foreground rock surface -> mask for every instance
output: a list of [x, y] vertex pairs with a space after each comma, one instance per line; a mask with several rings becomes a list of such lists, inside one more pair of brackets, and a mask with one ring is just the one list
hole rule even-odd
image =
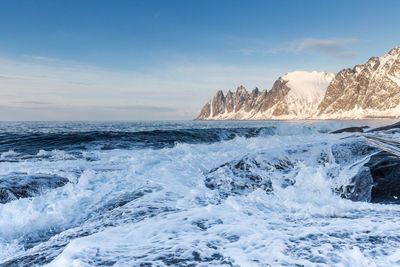
[[346, 185], [343, 189], [341, 196], [355, 201], [366, 201], [374, 203], [383, 203], [387, 204], [391, 203], [400, 204], [400, 159], [396, 156], [384, 151], [383, 151], [371, 156], [369, 160], [350, 181], [350, 185]]
[[372, 156], [369, 161], [365, 166], [369, 168], [371, 175], [373, 179], [373, 183], [371, 195], [371, 202], [384, 203], [395, 203], [400, 204], [400, 159], [396, 156], [384, 151], [379, 153]]

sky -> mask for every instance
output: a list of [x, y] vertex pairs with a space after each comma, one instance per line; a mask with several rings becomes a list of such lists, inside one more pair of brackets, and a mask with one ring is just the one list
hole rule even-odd
[[276, 79], [288, 72], [297, 70], [338, 72], [342, 69], [366, 62], [371, 56], [382, 56], [392, 48], [400, 45], [400, 0], [373, 1], [366, 0], [340, 1], [317, 0], [235, 1], [188, 0], [184, 1], [84, 0], [47, 0], [2, 0], [0, 4], [0, 121], [63, 120], [185, 120], [195, 118], [201, 108], [218, 90], [233, 91], [242, 84], [248, 89], [270, 89]]

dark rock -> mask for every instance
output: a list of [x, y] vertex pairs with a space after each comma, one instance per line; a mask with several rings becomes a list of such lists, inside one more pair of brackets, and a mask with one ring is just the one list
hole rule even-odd
[[365, 129], [369, 128], [369, 126], [364, 126], [360, 127], [350, 127], [337, 130], [330, 132], [331, 134], [335, 134], [347, 132], [364, 132], [364, 128]]
[[399, 129], [400, 127], [400, 122], [399, 122], [389, 125], [381, 127], [370, 129], [372, 130], [366, 131], [368, 132], [385, 131], [395, 129]]
[[394, 155], [384, 151], [383, 151], [371, 156], [368, 162], [362, 166], [357, 174], [353, 177], [348, 185], [345, 185], [335, 190], [341, 197], [357, 201], [364, 201], [376, 203], [393, 203], [400, 204], [400, 158]]
[[374, 184], [370, 169], [367, 167], [362, 167], [356, 175], [351, 179], [350, 184], [343, 186], [336, 190], [336, 191], [342, 198], [346, 198], [355, 201], [364, 201], [371, 202], [371, 192]]
[[364, 165], [369, 168], [372, 176], [374, 184], [372, 188], [371, 197], [371, 202], [380, 203], [396, 203], [400, 204], [400, 158], [394, 155], [383, 151], [371, 156], [370, 161]]
[[25, 173], [15, 173], [7, 176], [0, 177], [0, 203], [4, 204], [11, 201], [21, 198], [25, 198], [32, 197], [38, 195], [43, 191], [49, 189], [53, 189], [64, 185], [70, 181], [66, 178], [55, 175], [41, 174], [29, 175]]

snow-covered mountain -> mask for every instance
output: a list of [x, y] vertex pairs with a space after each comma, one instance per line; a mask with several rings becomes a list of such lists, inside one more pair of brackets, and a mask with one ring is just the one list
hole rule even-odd
[[312, 116], [316, 115], [318, 106], [325, 94], [326, 89], [335, 75], [333, 73], [312, 71], [314, 72], [296, 71], [286, 74], [278, 79], [274, 84], [271, 90], [268, 91], [264, 90], [260, 92], [257, 88], [250, 93], [242, 86], [238, 87], [235, 93], [228, 91], [226, 98], [222, 91], [218, 91], [214, 98], [207, 103], [202, 109], [197, 119], [200, 120], [220, 120], [251, 119], [255, 120], [260, 119], [306, 119]]
[[346, 119], [376, 117], [400, 117], [400, 47], [396, 47], [380, 58], [374, 57], [364, 64], [358, 65], [351, 69], [345, 69], [336, 74], [316, 71], [310, 72], [300, 71], [290, 72], [279, 78], [275, 82], [270, 90], [264, 90], [260, 92], [257, 88], [250, 93], [242, 86], [238, 87], [235, 93], [228, 91], [226, 97], [221, 90], [203, 107], [197, 119], [202, 120], [252, 120], [275, 119]]
[[324, 119], [345, 118], [343, 119], [377, 117], [400, 117], [400, 46], [393, 49], [388, 53], [381, 57], [373, 57], [364, 64], [358, 65], [351, 69], [344, 69], [337, 74], [329, 86], [324, 98], [320, 104], [318, 110], [318, 117]]

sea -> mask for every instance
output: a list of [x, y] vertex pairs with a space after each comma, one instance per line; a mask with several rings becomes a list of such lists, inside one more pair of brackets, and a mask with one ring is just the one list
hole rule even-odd
[[374, 121], [155, 121], [121, 122], [0, 122], [0, 266], [393, 266], [400, 265], [400, 205], [349, 200], [339, 194], [337, 190], [351, 183], [351, 179], [370, 155], [363, 153], [347, 153], [344, 146], [364, 140], [361, 134], [353, 133], [330, 134], [333, 130], [356, 125], [380, 126], [391, 123], [386, 120]]

